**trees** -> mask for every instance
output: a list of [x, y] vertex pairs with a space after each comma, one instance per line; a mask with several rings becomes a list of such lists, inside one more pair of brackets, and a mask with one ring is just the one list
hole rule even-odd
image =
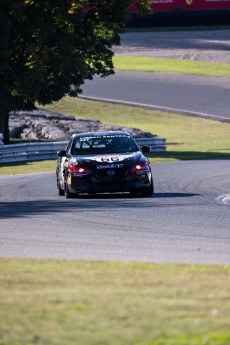
[[[8, 120], [10, 111], [34, 109], [36, 102], [43, 105], [60, 99], [67, 94], [75, 96], [80, 92], [80, 87], [86, 79], [92, 79], [95, 73], [104, 77], [113, 73], [112, 54], [112, 45], [119, 44], [119, 33], [129, 15], [128, 8], [130, 4], [130, 0], [29, 0], [0, 0], [0, 126], [0, 130], [4, 135], [4, 142], [8, 144], [9, 140]], [[143, 10], [147, 8], [149, 0], [139, 0]]]

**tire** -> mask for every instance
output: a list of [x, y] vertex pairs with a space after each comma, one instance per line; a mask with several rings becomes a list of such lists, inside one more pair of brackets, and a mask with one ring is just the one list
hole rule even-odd
[[74, 194], [69, 191], [67, 182], [65, 179], [65, 187], [64, 194], [67, 199], [73, 198], [74, 196]]
[[143, 196], [152, 196], [154, 193], [153, 179], [151, 179], [151, 183], [149, 187], [142, 189], [141, 194]]
[[61, 189], [59, 180], [57, 177], [57, 185], [58, 195], [60, 196], [64, 196], [65, 194], [63, 189]]
[[130, 196], [136, 196], [140, 195], [140, 191], [135, 189], [133, 189], [128, 192], [130, 192]]

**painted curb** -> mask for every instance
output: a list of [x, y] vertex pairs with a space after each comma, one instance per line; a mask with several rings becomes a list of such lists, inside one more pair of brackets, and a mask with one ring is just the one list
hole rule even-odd
[[222, 200], [224, 204], [226, 204], [230, 206], [230, 194], [227, 194]]

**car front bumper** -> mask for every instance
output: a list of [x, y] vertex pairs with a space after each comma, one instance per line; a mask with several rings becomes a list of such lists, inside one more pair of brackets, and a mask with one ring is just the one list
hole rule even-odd
[[85, 193], [120, 192], [125, 192], [137, 190], [141, 190], [150, 186], [152, 178], [150, 171], [145, 170], [143, 171], [139, 171], [135, 173], [128, 173], [123, 176], [117, 175], [119, 176], [99, 176], [95, 174], [90, 173], [85, 175], [75, 174], [69, 173], [67, 181], [70, 192], [75, 193]]

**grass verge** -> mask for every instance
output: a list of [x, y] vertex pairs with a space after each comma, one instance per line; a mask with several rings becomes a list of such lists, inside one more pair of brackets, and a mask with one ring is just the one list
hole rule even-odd
[[[148, 131], [159, 136], [167, 138], [167, 152], [158, 152], [149, 154], [149, 158], [151, 162], [156, 162], [199, 159], [217, 158], [230, 157], [230, 145], [229, 140], [230, 124], [211, 120], [180, 115], [173, 113], [169, 113], [146, 109], [85, 100], [76, 98], [65, 97], [60, 101], [45, 107], [49, 110], [68, 115], [70, 114], [79, 117], [99, 120], [104, 123], [139, 128], [144, 131]], [[2, 164], [0, 167], [0, 175], [11, 174], [15, 174], [29, 172], [55, 171], [56, 160], [43, 161], [8, 164]]]
[[146, 57], [128, 56], [114, 56], [113, 60], [114, 62], [115, 70], [134, 71], [150, 72], [173, 73], [179, 74], [204, 76], [221, 77], [230, 77], [230, 64], [221, 64], [215, 63], [203, 62], [184, 60], [173, 59], [159, 58]]
[[[99, 120], [104, 123], [108, 124], [140, 128], [141, 130], [150, 132], [166, 138], [168, 143], [167, 152], [164, 156], [171, 159], [191, 159], [217, 157], [230, 154], [230, 145], [229, 140], [230, 124], [216, 121], [171, 113], [148, 109], [85, 100], [77, 98], [66, 97], [61, 100], [45, 108], [63, 114], [69, 114], [84, 118]], [[152, 157], [161, 157], [162, 153], [153, 153]]]
[[138, 263], [116, 263], [76, 261], [0, 259], [0, 279], [1, 283], [0, 298], [0, 345], [28, 345], [33, 344], [56, 345], [121, 345], [226, 345], [230, 343], [230, 332], [229, 328], [230, 314], [229, 288], [230, 284], [230, 267], [220, 266], [178, 265], [161, 265]]
[[46, 160], [42, 161], [23, 162], [9, 163], [5, 163], [0, 165], [0, 175], [12, 175], [29, 173], [46, 172], [55, 171], [56, 165], [56, 160]]
[[139, 128], [144, 131], [148, 131], [159, 136], [167, 138], [167, 152], [161, 153], [151, 153], [150, 158], [153, 162], [167, 160], [201, 159], [214, 158], [221, 158], [230, 155], [230, 147], [229, 138], [230, 124], [211, 120], [181, 115], [173, 113], [127, 106], [91, 101], [75, 98], [65, 97], [60, 101], [46, 107], [49, 110], [64, 114], [71, 114], [77, 117], [100, 120], [102, 123]]

